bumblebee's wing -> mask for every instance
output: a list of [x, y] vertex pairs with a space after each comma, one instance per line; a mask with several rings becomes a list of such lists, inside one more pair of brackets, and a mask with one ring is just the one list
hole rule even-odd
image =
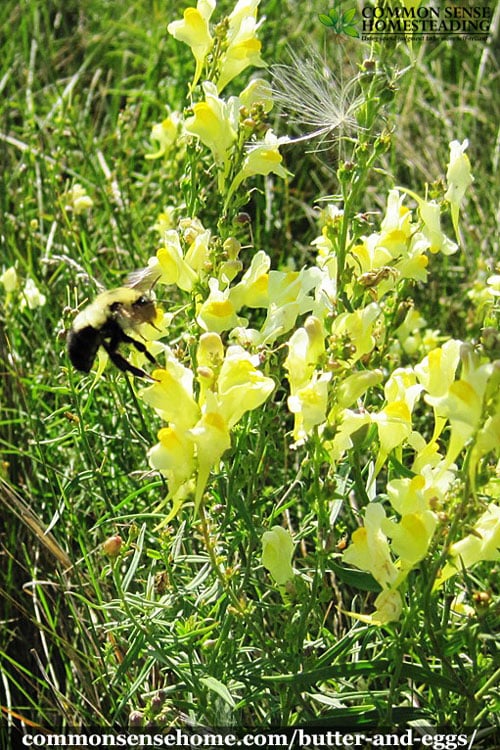
[[133, 289], [140, 291], [151, 291], [160, 278], [162, 274], [159, 264], [155, 257], [150, 265], [145, 268], [134, 271], [127, 276], [124, 285]]

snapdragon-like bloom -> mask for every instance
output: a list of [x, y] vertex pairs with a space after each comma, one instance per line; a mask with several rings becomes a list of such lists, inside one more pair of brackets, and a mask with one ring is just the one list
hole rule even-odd
[[197, 475], [195, 495], [195, 511], [199, 506], [211, 471], [220, 461], [224, 452], [230, 448], [231, 442], [229, 427], [226, 421], [218, 410], [216, 400], [207, 398], [206, 407], [202, 416], [195, 426], [188, 431], [188, 435], [196, 447], [197, 469]]
[[371, 574], [376, 581], [385, 589], [389, 589], [398, 577], [398, 571], [392, 560], [388, 540], [382, 529], [384, 523], [386, 519], [385, 512], [381, 504], [373, 502], [369, 504], [365, 510], [364, 525], [353, 532], [350, 546], [343, 552], [343, 561]]
[[404, 477], [393, 480], [387, 483], [387, 492], [391, 505], [396, 512], [403, 516], [409, 514], [420, 513], [426, 511], [429, 507], [429, 503], [424, 492], [426, 483], [425, 479], [422, 475], [418, 474], [411, 478]]
[[238, 317], [236, 310], [230, 296], [230, 289], [220, 290], [218, 279], [212, 278], [209, 281], [210, 294], [202, 304], [198, 312], [197, 319], [198, 324], [206, 331], [213, 331], [219, 333], [236, 327], [242, 324], [244, 320]]
[[259, 78], [253, 78], [245, 88], [239, 95], [240, 103], [249, 110], [255, 105], [259, 105], [267, 115], [272, 110], [274, 102], [273, 101], [272, 88], [267, 80]]
[[500, 507], [494, 503], [490, 503], [486, 510], [474, 524], [472, 532], [457, 542], [451, 545], [449, 552], [451, 557], [450, 561], [446, 563], [436, 580], [435, 587], [439, 587], [449, 578], [464, 568], [468, 568], [481, 561], [500, 561]]
[[335, 319], [332, 325], [332, 334], [338, 338], [347, 337], [350, 342], [355, 348], [355, 352], [350, 359], [350, 363], [352, 364], [373, 350], [376, 342], [373, 333], [375, 323], [381, 314], [381, 310], [378, 304], [374, 302], [352, 313], [342, 313]]
[[244, 274], [240, 282], [230, 289], [229, 297], [235, 308], [238, 312], [242, 307], [260, 308], [258, 307], [267, 307], [269, 303], [269, 271], [271, 264], [271, 258], [263, 251], [258, 251], [253, 257], [250, 266]]
[[418, 364], [414, 368], [417, 377], [428, 395], [424, 398], [427, 402], [430, 398], [439, 398], [445, 395], [448, 391], [455, 378], [455, 373], [459, 362], [460, 350], [462, 342], [458, 340], [451, 339], [441, 346], [433, 350]]
[[176, 39], [187, 44], [191, 49], [196, 61], [196, 68], [192, 84], [193, 89], [200, 77], [206, 57], [211, 49], [213, 44], [213, 39], [210, 32], [209, 23], [211, 16], [216, 5], [215, 0], [198, 0], [196, 8], [187, 8], [184, 12], [182, 20], [177, 20], [170, 23], [167, 27], [168, 32]]
[[346, 409], [356, 402], [371, 387], [380, 383], [383, 378], [383, 372], [380, 370], [362, 370], [352, 374], [343, 379], [339, 386], [337, 391], [336, 404], [342, 409]]
[[396, 447], [402, 444], [409, 436], [412, 430], [412, 412], [416, 401], [423, 387], [416, 382], [416, 376], [411, 368], [398, 368], [391, 375], [387, 381], [384, 390], [387, 403], [378, 413], [371, 414], [373, 421], [377, 424], [381, 449], [377, 466], [378, 470], [388, 454]]
[[166, 354], [166, 367], [154, 371], [153, 376], [157, 382], [141, 391], [141, 395], [144, 401], [154, 408], [165, 421], [184, 428], [192, 427], [200, 417], [200, 409], [194, 397], [193, 386], [194, 376], [191, 370], [180, 363], [168, 348]]
[[261, 175], [266, 176], [272, 173], [284, 179], [292, 174], [282, 164], [283, 158], [279, 151], [279, 146], [289, 141], [288, 137], [277, 137], [270, 128], [266, 133], [263, 141], [256, 144], [250, 144], [242, 165], [241, 169], [234, 178], [228, 192], [230, 197], [241, 183], [246, 179], [255, 175]]
[[181, 364], [167, 346], [165, 350], [166, 368], [154, 370], [155, 383], [142, 391], [141, 397], [169, 424], [158, 433], [159, 442], [148, 451], [150, 465], [161, 472], [167, 480], [172, 507], [165, 523], [174, 517], [187, 497], [194, 492], [195, 510], [199, 507], [211, 472], [231, 445], [231, 430], [247, 411], [256, 409], [264, 403], [274, 389], [274, 381], [263, 374], [258, 368], [259, 360], [238, 346], [230, 346], [225, 353], [220, 336], [213, 331], [202, 335], [197, 351], [199, 392], [196, 398], [194, 391], [194, 375], [190, 369]]
[[231, 429], [238, 422], [246, 412], [256, 409], [263, 404], [274, 390], [275, 384], [273, 380], [262, 373], [257, 367], [258, 358], [249, 354], [242, 347], [235, 345], [228, 348], [217, 379], [217, 398], [221, 412]]
[[156, 159], [166, 155], [175, 142], [178, 136], [181, 119], [179, 112], [173, 112], [160, 123], [153, 124], [151, 132], [151, 140], [158, 142], [158, 148], [156, 152], [144, 155], [146, 159]]
[[441, 206], [435, 201], [425, 201], [420, 199], [418, 202], [419, 208], [419, 213], [423, 223], [423, 227], [422, 231], [429, 242], [429, 251], [434, 254], [440, 252], [446, 255], [454, 254], [458, 249], [458, 245], [447, 237], [442, 231], [440, 218], [441, 214]]
[[258, 28], [258, 24], [256, 20], [257, 10], [260, 0], [239, 0], [228, 18], [228, 27], [225, 41], [226, 45], [220, 63], [220, 70], [217, 85], [219, 92], [232, 80], [249, 66], [261, 67], [266, 66], [260, 55], [262, 45], [256, 35]]
[[402, 516], [399, 523], [387, 518], [382, 525], [383, 531], [391, 540], [391, 549], [400, 558], [402, 570], [407, 572], [425, 557], [437, 524], [437, 515], [428, 509], [418, 513], [408, 513]]
[[189, 439], [185, 430], [174, 425], [170, 425], [159, 430], [158, 437], [159, 442], [149, 450], [148, 455], [149, 465], [154, 469], [160, 471], [167, 480], [169, 489], [169, 494], [174, 497], [183, 484], [190, 479], [195, 469], [194, 445]]
[[297, 329], [290, 338], [288, 344], [288, 353], [283, 366], [287, 370], [290, 389], [292, 394], [309, 382], [315, 367], [325, 352], [325, 331], [322, 321], [314, 316], [309, 316], [302, 327]]
[[280, 336], [292, 329], [299, 315], [311, 311], [314, 305], [314, 299], [310, 296], [309, 292], [316, 287], [322, 276], [322, 271], [314, 266], [303, 268], [300, 272], [292, 271], [288, 272], [270, 271], [268, 288], [269, 300], [268, 314], [261, 330], [261, 342], [271, 344]]
[[189, 265], [184, 257], [178, 232], [172, 228], [163, 233], [163, 246], [158, 249], [156, 255], [158, 262], [159, 270], [161, 274], [159, 281], [163, 284], [175, 284], [181, 289], [188, 292], [192, 291], [194, 285], [198, 278], [196, 271]]
[[359, 413], [349, 409], [344, 409], [339, 414], [334, 406], [331, 413], [328, 417], [328, 421], [334, 423], [341, 422], [333, 439], [325, 441], [325, 447], [329, 454], [332, 465], [335, 465], [344, 455], [346, 451], [353, 447], [353, 437], [357, 432], [371, 423], [371, 415], [367, 412]]
[[402, 597], [396, 589], [389, 589], [381, 591], [374, 601], [375, 611], [370, 615], [349, 611], [344, 613], [354, 618], [369, 625], [382, 626], [391, 622], [397, 622], [400, 618], [403, 607]]
[[289, 532], [285, 529], [279, 526], [274, 526], [271, 530], [264, 533], [262, 537], [262, 564], [270, 573], [272, 577], [278, 585], [283, 586], [295, 576], [291, 562], [294, 550], [294, 546], [292, 538]]
[[287, 402], [290, 412], [294, 414], [294, 423], [293, 436], [295, 445], [300, 445], [311, 433], [314, 427], [325, 422], [328, 403], [328, 384], [331, 379], [331, 373], [321, 373], [315, 370], [309, 382], [303, 385], [290, 395]]
[[184, 125], [185, 131], [198, 137], [204, 145], [211, 150], [219, 170], [219, 189], [223, 191], [225, 184], [225, 179], [228, 173], [231, 161], [231, 150], [236, 141], [239, 121], [239, 112], [240, 102], [237, 97], [232, 97], [226, 102], [218, 97], [216, 86], [210, 82], [206, 81], [202, 84], [206, 99], [193, 105], [193, 115], [187, 118]]
[[460, 144], [458, 141], [453, 141], [449, 144], [450, 148], [450, 158], [447, 171], [447, 176], [448, 188], [444, 197], [450, 203], [452, 220], [455, 233], [458, 239], [458, 222], [460, 206], [466, 191], [472, 183], [474, 179], [471, 173], [471, 167], [469, 159], [465, 152], [469, 144], [467, 139]]
[[432, 405], [439, 416], [448, 419], [451, 428], [451, 432], [446, 459], [450, 464], [454, 461], [468, 440], [475, 432], [479, 428], [483, 410], [484, 397], [489, 379], [495, 369], [491, 362], [481, 362], [470, 346], [463, 344], [460, 349], [460, 356], [462, 363], [460, 378], [450, 384], [447, 392], [438, 397], [427, 396], [426, 400]]

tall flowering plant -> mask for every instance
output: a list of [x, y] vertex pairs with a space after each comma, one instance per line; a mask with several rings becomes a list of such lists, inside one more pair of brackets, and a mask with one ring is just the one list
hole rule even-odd
[[[378, 591], [371, 612], [350, 611], [351, 616], [382, 627], [401, 618], [410, 581], [424, 565], [434, 564], [429, 590], [439, 591], [449, 579], [481, 560], [498, 560], [498, 506], [494, 500], [486, 506], [476, 491], [480, 468], [498, 458], [500, 428], [499, 363], [491, 360], [487, 350], [427, 328], [425, 319], [408, 299], [409, 288], [427, 283], [435, 256], [457, 253], [459, 207], [473, 180], [466, 142], [451, 142], [446, 189], [430, 198], [403, 187], [390, 188], [381, 220], [375, 224], [359, 220], [368, 173], [391, 144], [389, 132], [376, 130], [391, 82], [373, 60], [367, 60], [342, 94], [329, 127], [310, 112], [327, 97], [312, 61], [305, 66], [312, 84], [305, 112], [311, 123], [309, 138], [349, 130], [352, 153], [338, 167], [339, 197], [322, 206], [313, 262], [298, 269], [276, 268], [266, 247], [242, 255], [236, 220], [255, 178], [291, 180], [280, 148], [292, 138], [276, 136], [267, 121], [273, 106], [273, 90], [264, 78], [253, 78], [236, 94], [225, 96], [226, 88], [250, 67], [262, 67], [257, 0], [239, 0], [231, 14], [214, 25], [215, 1], [201, 0], [168, 26], [169, 34], [190, 47], [196, 64], [184, 111], [173, 113], [151, 131], [161, 148], [149, 158], [161, 158], [174, 147], [188, 161], [191, 180], [212, 179], [221, 210], [215, 223], [204, 217], [206, 194], [192, 187], [189, 205], [180, 203], [158, 218], [159, 248], [150, 262], [160, 285], [174, 286], [191, 313], [177, 349], [155, 342], [155, 355], [161, 366], [152, 373], [155, 383], [142, 390], [142, 398], [164, 422], [148, 455], [150, 466], [162, 474], [168, 486], [165, 522], [171, 522], [189, 506], [198, 514], [210, 500], [211, 480], [229, 459], [237, 432], [245, 429], [246, 414], [257, 420], [263, 409], [276, 411], [276, 424], [289, 424], [274, 397], [279, 383], [288, 386], [286, 406], [291, 422], [286, 438], [306, 463], [325, 462], [332, 487], [351, 487], [358, 524], [332, 558], [347, 579], [353, 567], [363, 572]], [[291, 569], [292, 538], [275, 527], [263, 535], [263, 562], [287, 599], [300, 579], [300, 561]], [[278, 73], [275, 94], [284, 105], [283, 83], [290, 86], [292, 104], [300, 99], [301, 80], [284, 68]], [[329, 516], [317, 498], [318, 522], [326, 535]], [[442, 228], [448, 208], [456, 237], [452, 240]], [[459, 539], [460, 518], [473, 525], [473, 531]]]

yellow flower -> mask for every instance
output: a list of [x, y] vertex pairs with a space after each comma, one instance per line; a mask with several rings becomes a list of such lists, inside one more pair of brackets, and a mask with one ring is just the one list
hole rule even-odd
[[375, 345], [375, 339], [373, 335], [373, 331], [375, 322], [382, 312], [379, 305], [374, 302], [352, 313], [343, 313], [336, 318], [332, 325], [332, 332], [338, 339], [347, 336], [355, 348], [355, 353], [349, 360], [351, 365], [367, 353], [371, 352]]
[[199, 407], [193, 396], [193, 373], [176, 359], [167, 348], [166, 355], [167, 361], [164, 369], [155, 370], [153, 376], [158, 382], [142, 390], [141, 395], [144, 401], [153, 407], [165, 421], [170, 422], [181, 428], [190, 428], [199, 420], [200, 412]]
[[402, 516], [411, 513], [419, 513], [428, 509], [428, 503], [424, 494], [425, 478], [418, 474], [411, 478], [401, 478], [390, 481], [387, 485], [387, 491], [390, 503], [394, 510]]
[[460, 204], [464, 196], [467, 189], [472, 183], [474, 179], [471, 173], [471, 167], [469, 159], [465, 152], [468, 146], [468, 140], [464, 140], [462, 144], [457, 141], [453, 141], [449, 144], [450, 148], [450, 158], [447, 171], [447, 176], [448, 188], [444, 197], [450, 203], [453, 226], [458, 239], [458, 221]]
[[419, 209], [419, 213], [423, 223], [423, 233], [429, 242], [429, 249], [431, 253], [441, 252], [445, 255], [449, 255], [455, 253], [459, 246], [451, 240], [442, 232], [440, 219], [441, 209], [440, 205], [435, 201], [430, 201], [418, 200]]
[[472, 477], [479, 459], [491, 451], [495, 451], [497, 454], [500, 449], [500, 412], [488, 417], [480, 430], [478, 431], [471, 454], [469, 472]]
[[223, 54], [218, 82], [218, 90], [220, 91], [235, 77], [250, 65], [261, 67], [265, 65], [264, 61], [260, 58], [261, 42], [255, 37], [258, 26], [256, 20], [257, 10], [260, 0], [239, 0], [228, 18], [228, 29], [226, 39], [226, 48]]
[[381, 382], [383, 378], [383, 372], [380, 370], [363, 370], [348, 376], [342, 381], [338, 388], [336, 402], [340, 408], [348, 408], [354, 403], [371, 387]]
[[449, 420], [451, 428], [451, 433], [446, 460], [451, 463], [462, 449], [467, 441], [479, 427], [483, 409], [483, 401], [489, 379], [495, 367], [489, 362], [482, 363], [470, 347], [464, 344], [460, 350], [462, 365], [461, 377], [450, 384], [447, 392], [439, 397], [426, 396], [426, 400], [432, 405], [439, 416]]
[[168, 32], [176, 39], [187, 44], [191, 49], [196, 61], [196, 69], [192, 84], [192, 89], [197, 84], [202, 71], [204, 62], [208, 53], [212, 49], [213, 41], [209, 27], [209, 21], [216, 4], [215, 0], [198, 0], [197, 8], [188, 8], [184, 11], [183, 19], [171, 22], [167, 27]]
[[216, 369], [218, 371], [224, 359], [224, 349], [222, 341], [219, 335], [214, 332], [201, 334], [197, 351], [197, 361], [198, 367], [207, 367]]
[[198, 231], [192, 239], [184, 257], [185, 261], [189, 267], [195, 271], [198, 276], [202, 275], [209, 265], [210, 259], [210, 244], [211, 234], [210, 230]]
[[294, 546], [292, 538], [289, 532], [285, 529], [279, 526], [274, 526], [271, 530], [264, 533], [262, 537], [262, 564], [270, 573], [272, 577], [278, 585], [283, 586], [295, 576], [291, 562], [294, 550]]
[[273, 104], [273, 89], [269, 82], [264, 79], [258, 78], [254, 78], [250, 82], [239, 95], [240, 103], [249, 110], [255, 105], [257, 104], [262, 107], [263, 111], [267, 114], [272, 110]]
[[148, 455], [149, 465], [160, 472], [168, 481], [169, 495], [173, 496], [185, 482], [189, 480], [195, 469], [194, 454], [194, 447], [192, 442], [187, 436], [184, 430], [172, 425], [161, 429], [158, 433], [158, 443], [149, 450]]
[[239, 116], [239, 100], [235, 97], [231, 97], [227, 103], [218, 97], [215, 85], [207, 81], [203, 85], [206, 100], [193, 104], [193, 115], [185, 120], [185, 131], [200, 138], [201, 142], [211, 150], [219, 170], [219, 189], [224, 190], [224, 181], [229, 171], [231, 150], [236, 141]]
[[451, 339], [440, 347], [433, 350], [418, 364], [414, 368], [416, 375], [430, 398], [438, 398], [446, 394], [455, 378], [455, 374], [459, 361], [460, 349], [462, 345], [461, 341]]
[[188, 292], [192, 291], [194, 285], [198, 278], [197, 274], [193, 269], [186, 261], [183, 255], [179, 236], [177, 230], [166, 230], [163, 234], [164, 245], [157, 250], [156, 257], [158, 261], [161, 274], [159, 281], [163, 284], [175, 284], [181, 289]]
[[156, 159], [164, 156], [175, 142], [179, 133], [180, 116], [178, 112], [173, 112], [160, 123], [153, 125], [151, 132], [151, 140], [157, 141], [159, 145], [158, 149], [155, 153], [145, 155], [145, 159]]
[[371, 416], [366, 412], [362, 413], [358, 413], [349, 409], [344, 409], [337, 418], [337, 410], [334, 408], [328, 418], [331, 421], [341, 420], [340, 426], [337, 431], [333, 439], [325, 442], [325, 447], [329, 453], [332, 464], [336, 464], [343, 456], [346, 451], [353, 447], [352, 437], [360, 429], [371, 423]]
[[304, 326], [296, 330], [289, 339], [288, 346], [288, 354], [284, 363], [284, 367], [288, 372], [288, 378], [292, 394], [309, 382], [314, 368], [325, 352], [325, 331], [322, 323], [316, 316], [309, 316], [305, 322]]
[[404, 571], [408, 571], [426, 556], [437, 522], [437, 517], [431, 510], [425, 510], [419, 513], [406, 513], [398, 523], [387, 518], [382, 525], [384, 532], [391, 540], [391, 548], [395, 554], [399, 556]]
[[209, 286], [210, 292], [208, 298], [202, 303], [197, 316], [197, 322], [204, 330], [220, 333], [242, 324], [244, 321], [237, 316], [235, 307], [230, 297], [230, 292], [229, 288], [223, 291], [219, 289], [218, 279], [212, 278], [209, 281]]
[[381, 239], [380, 244], [387, 247], [396, 243], [398, 246], [393, 253], [393, 258], [397, 255], [400, 248], [398, 244], [402, 243], [401, 248], [405, 245], [412, 233], [413, 229], [411, 222], [411, 211], [403, 204], [405, 197], [404, 195], [400, 196], [398, 189], [393, 189], [389, 191], [387, 202], [386, 212], [381, 224]]
[[376, 473], [379, 471], [388, 454], [395, 448], [403, 443], [410, 435], [412, 431], [412, 413], [415, 402], [422, 390], [422, 386], [417, 384], [415, 374], [411, 368], [398, 368], [391, 375], [387, 381], [384, 390], [387, 404], [380, 412], [372, 414], [373, 421], [377, 424], [381, 449], [377, 462]]
[[311, 311], [314, 305], [314, 300], [308, 293], [316, 287], [322, 276], [321, 270], [314, 266], [304, 268], [299, 272], [294, 271], [288, 272], [270, 271], [269, 276], [269, 282], [268, 286], [269, 302], [268, 313], [261, 331], [261, 343], [271, 344], [279, 336], [289, 331], [295, 324], [298, 315]]
[[263, 141], [254, 145], [250, 145], [241, 169], [234, 178], [228, 192], [229, 197], [233, 194], [242, 181], [251, 176], [258, 175], [266, 176], [272, 173], [284, 179], [291, 174], [282, 164], [283, 158], [279, 151], [279, 146], [289, 140], [286, 136], [278, 138], [270, 128], [266, 133]]
[[407, 404], [403, 401], [396, 401], [388, 404], [378, 413], [372, 414], [372, 420], [377, 424], [380, 444], [381, 448], [381, 453], [385, 458], [394, 448], [403, 443], [406, 438], [410, 435], [412, 428], [411, 413]]
[[390, 622], [397, 622], [401, 615], [403, 603], [399, 592], [395, 590], [388, 590], [380, 593], [375, 600], [374, 604], [376, 609], [371, 618], [372, 623], [379, 626]]
[[473, 526], [473, 533], [469, 534], [459, 541], [451, 545], [450, 550], [451, 561], [445, 564], [435, 583], [436, 588], [440, 586], [449, 578], [464, 568], [468, 568], [481, 561], [495, 561], [500, 560], [500, 507], [494, 503], [490, 503], [485, 511]]
[[233, 427], [247, 411], [254, 410], [263, 404], [274, 390], [275, 384], [273, 380], [265, 376], [256, 368], [257, 358], [253, 357], [241, 347], [236, 345], [228, 347], [217, 381], [217, 390], [220, 413], [224, 416], [229, 428]]
[[168, 205], [162, 213], [159, 214], [156, 222], [153, 226], [153, 229], [159, 233], [161, 238], [163, 238], [165, 232], [169, 230], [174, 228], [176, 224], [175, 215], [176, 209], [173, 205]]
[[253, 257], [250, 266], [242, 277], [241, 281], [231, 288], [230, 293], [230, 298], [236, 310], [246, 306], [252, 308], [267, 307], [269, 303], [269, 295], [268, 291], [269, 277], [269, 271], [271, 263], [270, 257], [263, 251], [258, 251]]
[[350, 546], [343, 553], [343, 561], [364, 571], [369, 572], [384, 589], [388, 589], [398, 576], [398, 571], [391, 559], [390, 550], [387, 538], [382, 529], [382, 525], [386, 518], [382, 504], [373, 502], [368, 505], [365, 511], [364, 526], [353, 532]]
[[207, 396], [207, 409], [195, 426], [188, 431], [188, 435], [196, 447], [197, 471], [197, 477], [195, 495], [195, 511], [198, 509], [211, 471], [220, 460], [225, 451], [230, 448], [231, 442], [229, 428], [223, 416], [218, 412], [215, 399], [210, 401]]
[[316, 371], [309, 382], [298, 389], [288, 398], [288, 408], [295, 416], [293, 434], [295, 445], [299, 445], [310, 435], [313, 428], [325, 421], [328, 402], [328, 384], [331, 378], [331, 373], [320, 373]]
[[344, 613], [354, 618], [369, 625], [381, 626], [390, 622], [397, 622], [401, 615], [403, 605], [400, 593], [393, 588], [388, 590], [383, 590], [375, 599], [374, 604], [376, 609], [372, 614], [367, 615], [350, 611]]

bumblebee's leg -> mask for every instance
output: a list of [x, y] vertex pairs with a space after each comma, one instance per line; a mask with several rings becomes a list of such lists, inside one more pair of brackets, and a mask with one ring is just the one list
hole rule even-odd
[[129, 372], [138, 377], [144, 377], [149, 378], [150, 376], [143, 370], [136, 367], [130, 363], [118, 352], [105, 343], [103, 345], [108, 354], [109, 357], [115, 366], [123, 372]]
[[156, 380], [143, 370], [131, 364], [113, 347], [112, 343], [104, 342], [102, 344], [113, 364], [123, 372], [129, 372], [138, 377], [146, 378], [149, 380], [155, 381]]
[[124, 342], [132, 345], [140, 352], [144, 354], [149, 361], [153, 364], [158, 364], [154, 357], [148, 350], [144, 344], [136, 339], [129, 336], [122, 331], [121, 333], [120, 340]]

